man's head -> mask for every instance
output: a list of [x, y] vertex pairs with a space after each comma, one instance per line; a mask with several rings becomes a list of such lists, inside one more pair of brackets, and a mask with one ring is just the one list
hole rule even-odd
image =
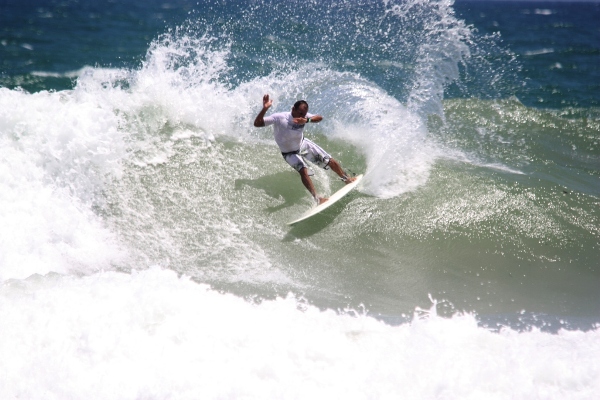
[[294, 104], [292, 110], [292, 116], [295, 118], [301, 117], [305, 117], [309, 109], [308, 104], [305, 100], [300, 100], [295, 103]]

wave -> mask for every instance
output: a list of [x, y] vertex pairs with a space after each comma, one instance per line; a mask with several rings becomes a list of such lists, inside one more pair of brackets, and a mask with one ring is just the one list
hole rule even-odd
[[[278, 157], [269, 129], [259, 130], [251, 127], [263, 94], [269, 92], [275, 101], [273, 111], [287, 110], [298, 98], [308, 99], [312, 110], [325, 116], [325, 120], [308, 131], [350, 169], [367, 174], [361, 192], [378, 199], [393, 199], [426, 186], [439, 160], [451, 158], [500, 171], [527, 176], [532, 171], [527, 132], [511, 129], [514, 120], [524, 116], [533, 122], [540, 118], [538, 111], [528, 110], [510, 100], [504, 103], [470, 100], [443, 101], [443, 119], [420, 113], [357, 72], [342, 71], [325, 62], [313, 61], [292, 67], [284, 65], [270, 73], [240, 82], [231, 44], [209, 34], [181, 29], [164, 35], [152, 43], [140, 69], [86, 68], [79, 70], [76, 86], [70, 91], [29, 93], [18, 90], [0, 89], [3, 144], [11, 156], [3, 159], [2, 165], [13, 184], [6, 184], [6, 216], [24, 207], [34, 215], [45, 215], [44, 207], [33, 194], [40, 190], [47, 192], [57, 214], [82, 215], [76, 223], [90, 231], [79, 239], [56, 234], [62, 217], [36, 217], [4, 259], [3, 278], [20, 277], [51, 271], [90, 271], [162, 259], [167, 266], [174, 254], [189, 254], [180, 248], [181, 231], [192, 232], [194, 226], [183, 224], [162, 199], [166, 191], [179, 200], [197, 197], [194, 191], [203, 191], [199, 201], [181, 207], [199, 208], [212, 217], [197, 220], [205, 230], [199, 248], [209, 256], [210, 274], [221, 279], [275, 280], [285, 284], [295, 281], [276, 269], [261, 245], [239, 235], [240, 203], [226, 185], [232, 179], [249, 183], [248, 176], [267, 176], [287, 169]], [[39, 237], [35, 249], [50, 248], [58, 261], [45, 263], [43, 254], [20, 272], [17, 260], [30, 257], [27, 237]], [[133, 244], [134, 260], [124, 261], [118, 241]], [[235, 257], [219, 261], [213, 238], [219, 238], [216, 249], [234, 249]], [[292, 184], [276, 190], [267, 185], [274, 198], [293, 195]], [[332, 186], [329, 176], [317, 174], [317, 182], [326, 191]], [[190, 166], [205, 178], [198, 184], [188, 174]], [[158, 209], [139, 212], [143, 204], [162, 203]], [[573, 147], [586, 149], [587, 144], [573, 135]], [[164, 172], [174, 170], [181, 182], [171, 182]], [[192, 256], [182, 271], [199, 262]], [[240, 154], [248, 159], [240, 172]], [[584, 153], [581, 158], [584, 169], [589, 162]], [[561, 116], [555, 116], [551, 123], [563, 123]], [[141, 235], [136, 234], [149, 226], [156, 227]], [[184, 246], [199, 246], [186, 238]], [[592, 125], [574, 130], [594, 130]], [[542, 148], [535, 158], [545, 158]], [[199, 157], [203, 162], [196, 166], [194, 157]], [[565, 185], [566, 176], [555, 179]], [[97, 261], [87, 263], [84, 254]], [[82, 238], [96, 236], [100, 239], [91, 241]], [[17, 162], [21, 169], [10, 168]]]
[[[41, 398], [50, 395], [89, 398], [121, 397], [307, 397], [329, 393], [354, 398], [383, 397], [465, 397], [465, 393], [516, 398], [588, 398], [598, 391], [597, 273], [597, 109], [542, 111], [525, 107], [515, 99], [489, 101], [476, 98], [445, 100], [443, 91], [461, 77], [474, 52], [472, 31], [453, 15], [452, 1], [338, 2], [326, 7], [311, 3], [285, 2], [263, 17], [266, 5], [255, 3], [225, 28], [185, 25], [156, 38], [139, 68], [87, 67], [50, 78], [78, 77], [72, 90], [30, 92], [0, 88], [0, 319], [5, 322], [0, 332], [1, 374], [0, 397]], [[307, 132], [350, 169], [367, 174], [361, 189], [313, 224], [286, 230], [284, 222], [312, 204], [295, 172], [282, 161], [269, 129], [254, 129], [252, 123], [266, 91], [275, 99], [274, 111], [286, 110], [300, 97], [326, 118]], [[315, 171], [314, 181], [325, 193], [342, 184], [325, 171]], [[293, 26], [269, 31], [283, 10], [297, 17]], [[314, 15], [322, 16], [314, 30], [307, 28]], [[374, 13], [351, 12], [366, 3]], [[346, 35], [340, 24], [357, 30], [353, 36]]]

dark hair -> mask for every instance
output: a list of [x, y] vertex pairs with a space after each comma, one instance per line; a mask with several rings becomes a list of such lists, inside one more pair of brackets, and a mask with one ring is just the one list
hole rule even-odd
[[295, 103], [294, 103], [293, 107], [294, 109], [298, 109], [302, 104], [305, 104], [308, 108], [308, 103], [304, 100], [300, 100]]

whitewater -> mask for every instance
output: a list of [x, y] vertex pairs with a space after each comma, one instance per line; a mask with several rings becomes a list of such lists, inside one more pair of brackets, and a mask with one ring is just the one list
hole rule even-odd
[[597, 391], [599, 332], [562, 331], [552, 335], [535, 329], [520, 333], [510, 329], [493, 332], [480, 328], [474, 316], [466, 314], [443, 318], [436, 315], [435, 306], [428, 310], [419, 310], [408, 323], [393, 327], [355, 310], [320, 310], [291, 295], [255, 304], [230, 294], [220, 293], [163, 269], [156, 267], [130, 274], [103, 272], [81, 278], [53, 275], [4, 284], [0, 309], [3, 325], [1, 341], [3, 385], [0, 392], [4, 398], [188, 398], [397, 398], [570, 398], [591, 399]]

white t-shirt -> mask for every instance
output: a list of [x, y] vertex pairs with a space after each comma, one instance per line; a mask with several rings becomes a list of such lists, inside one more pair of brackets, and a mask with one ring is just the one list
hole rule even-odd
[[[274, 138], [282, 153], [292, 152], [300, 149], [303, 137], [303, 130], [305, 125], [295, 124], [291, 112], [279, 112], [263, 118], [265, 126], [274, 125]], [[314, 114], [307, 113], [305, 117], [312, 118]]]

